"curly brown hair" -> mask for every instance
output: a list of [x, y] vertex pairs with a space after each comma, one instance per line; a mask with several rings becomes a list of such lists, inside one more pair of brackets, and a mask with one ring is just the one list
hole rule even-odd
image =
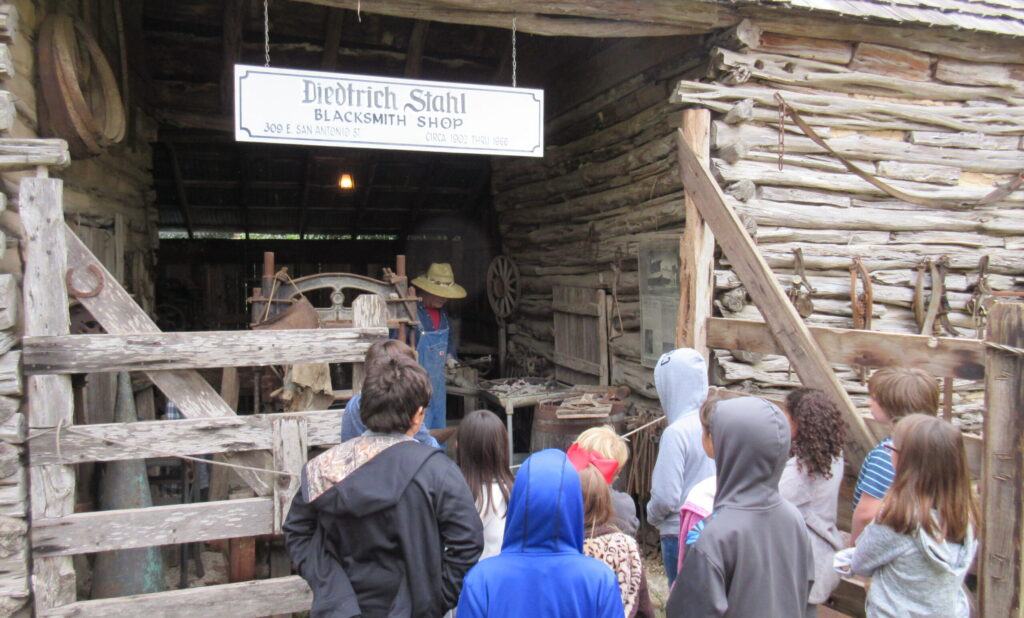
[[785, 406], [796, 427], [796, 435], [792, 442], [791, 454], [797, 457], [798, 465], [811, 475], [830, 479], [833, 460], [841, 456], [846, 434], [846, 427], [838, 408], [822, 390], [802, 388], [789, 393], [785, 401]]

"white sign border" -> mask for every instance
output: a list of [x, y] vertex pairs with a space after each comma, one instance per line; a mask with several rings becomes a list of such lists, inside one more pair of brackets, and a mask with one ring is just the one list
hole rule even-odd
[[[513, 156], [544, 157], [544, 91], [539, 89], [518, 88], [426, 80], [417, 80], [353, 74], [234, 64], [234, 129], [236, 141], [251, 143], [274, 143], [320, 147], [363, 148], [367, 149], [447, 153], [452, 154], [477, 154], [495, 156]], [[250, 73], [331, 78], [374, 84], [402, 83], [456, 89], [487, 91], [497, 91], [528, 96], [540, 106], [537, 143], [531, 150], [500, 150], [466, 146], [423, 146], [411, 144], [353, 141], [334, 139], [300, 138], [266, 136], [254, 137], [250, 129], [241, 126], [242, 118], [241, 83]], [[243, 131], [250, 137], [246, 139], [238, 138]]]

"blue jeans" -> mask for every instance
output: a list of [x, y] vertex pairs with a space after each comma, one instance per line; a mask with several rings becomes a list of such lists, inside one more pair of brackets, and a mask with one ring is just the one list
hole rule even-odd
[[665, 535], [660, 537], [664, 566], [670, 589], [677, 576], [677, 572], [679, 549], [679, 536], [673, 536]]

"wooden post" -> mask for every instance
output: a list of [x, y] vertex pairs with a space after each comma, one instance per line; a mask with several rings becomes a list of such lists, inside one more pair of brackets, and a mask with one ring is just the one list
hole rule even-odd
[[272, 429], [273, 431], [272, 446], [274, 469], [292, 474], [295, 476], [276, 475], [274, 485], [274, 534], [280, 534], [293, 497], [300, 486], [300, 473], [307, 459], [308, 440], [307, 435], [307, 422], [305, 418], [290, 416], [283, 416], [273, 419]]
[[[70, 328], [67, 294], [64, 282], [67, 262], [64, 218], [62, 208], [62, 181], [58, 179], [26, 178], [20, 182], [20, 212], [25, 232], [24, 253], [24, 331], [26, 335], [68, 335]], [[27, 377], [29, 425], [38, 430], [73, 424], [73, 396], [70, 375], [39, 375]], [[32, 520], [59, 517], [74, 513], [75, 479], [72, 466], [53, 465], [40, 465], [30, 467]], [[36, 610], [43, 610], [74, 602], [76, 598], [75, 571], [70, 557], [36, 558], [33, 562], [33, 588]]]
[[[1024, 543], [1024, 417], [1024, 356], [991, 348], [987, 350], [986, 377], [986, 413], [984, 417], [984, 453], [982, 487], [982, 522], [979, 596], [981, 615], [1020, 618], [1024, 615], [1023, 547]], [[998, 302], [989, 311], [986, 341], [1019, 349], [1024, 348], [1024, 303]]]
[[677, 136], [679, 160], [683, 184], [694, 197], [693, 201], [717, 239], [726, 256], [761, 313], [779, 346], [788, 358], [803, 383], [810, 387], [824, 390], [844, 412], [850, 430], [845, 449], [845, 459], [854, 467], [858, 467], [875, 441], [865, 422], [857, 413], [844, 388], [832, 369], [821, 349], [787, 297], [734, 210], [727, 204], [717, 183], [687, 142], [685, 134], [680, 129]]
[[[406, 255], [396, 255], [396, 265], [395, 272], [396, 276], [403, 279], [407, 277], [406, 262]], [[407, 329], [404, 323], [398, 326], [398, 340], [407, 343]]]
[[[386, 326], [388, 317], [387, 305], [384, 298], [376, 294], [362, 294], [353, 301], [353, 328]], [[353, 377], [352, 384], [353, 396], [361, 392], [361, 386], [365, 376], [364, 363], [353, 363]]]
[[[676, 347], [694, 347], [705, 359], [710, 360], [706, 343], [707, 337], [706, 321], [711, 315], [714, 287], [714, 255], [715, 239], [700, 213], [694, 193], [687, 187], [686, 187], [684, 232], [680, 240], [680, 298], [676, 329]], [[707, 167], [710, 157], [709, 142], [711, 115], [708, 109], [688, 109], [683, 112], [682, 123], [683, 138], [700, 160], [702, 166]]]

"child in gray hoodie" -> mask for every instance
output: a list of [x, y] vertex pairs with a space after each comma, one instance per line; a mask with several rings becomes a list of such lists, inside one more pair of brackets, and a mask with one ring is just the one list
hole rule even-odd
[[866, 613], [869, 618], [938, 617], [967, 618], [971, 612], [961, 584], [978, 548], [974, 533], [978, 520], [978, 507], [971, 489], [963, 437], [958, 429], [942, 419], [922, 414], [914, 414], [903, 418], [897, 423], [890, 449], [896, 472], [894, 481], [881, 506], [879, 514], [858, 539], [852, 560], [852, 569], [855, 574], [873, 577], [866, 601]]
[[715, 473], [715, 464], [705, 453], [701, 444], [701, 429], [699, 411], [708, 394], [707, 364], [696, 350], [689, 348], [680, 348], [662, 355], [654, 371], [655, 384], [661, 404], [669, 423], [660, 440], [658, 455], [653, 473], [650, 500], [647, 506], [648, 521], [659, 529], [661, 537], [663, 558], [669, 585], [675, 581], [679, 547], [679, 511], [693, 486]]
[[751, 396], [717, 402], [710, 417], [710, 448], [717, 470], [717, 490], [712, 513], [688, 533], [684, 565], [667, 603], [666, 616], [670, 618], [703, 618], [711, 616], [764, 617], [800, 617], [814, 614], [807, 602], [814, 577], [814, 567], [810, 540], [800, 511], [780, 496], [778, 486], [790, 449], [790, 426], [781, 409], [764, 400]]

